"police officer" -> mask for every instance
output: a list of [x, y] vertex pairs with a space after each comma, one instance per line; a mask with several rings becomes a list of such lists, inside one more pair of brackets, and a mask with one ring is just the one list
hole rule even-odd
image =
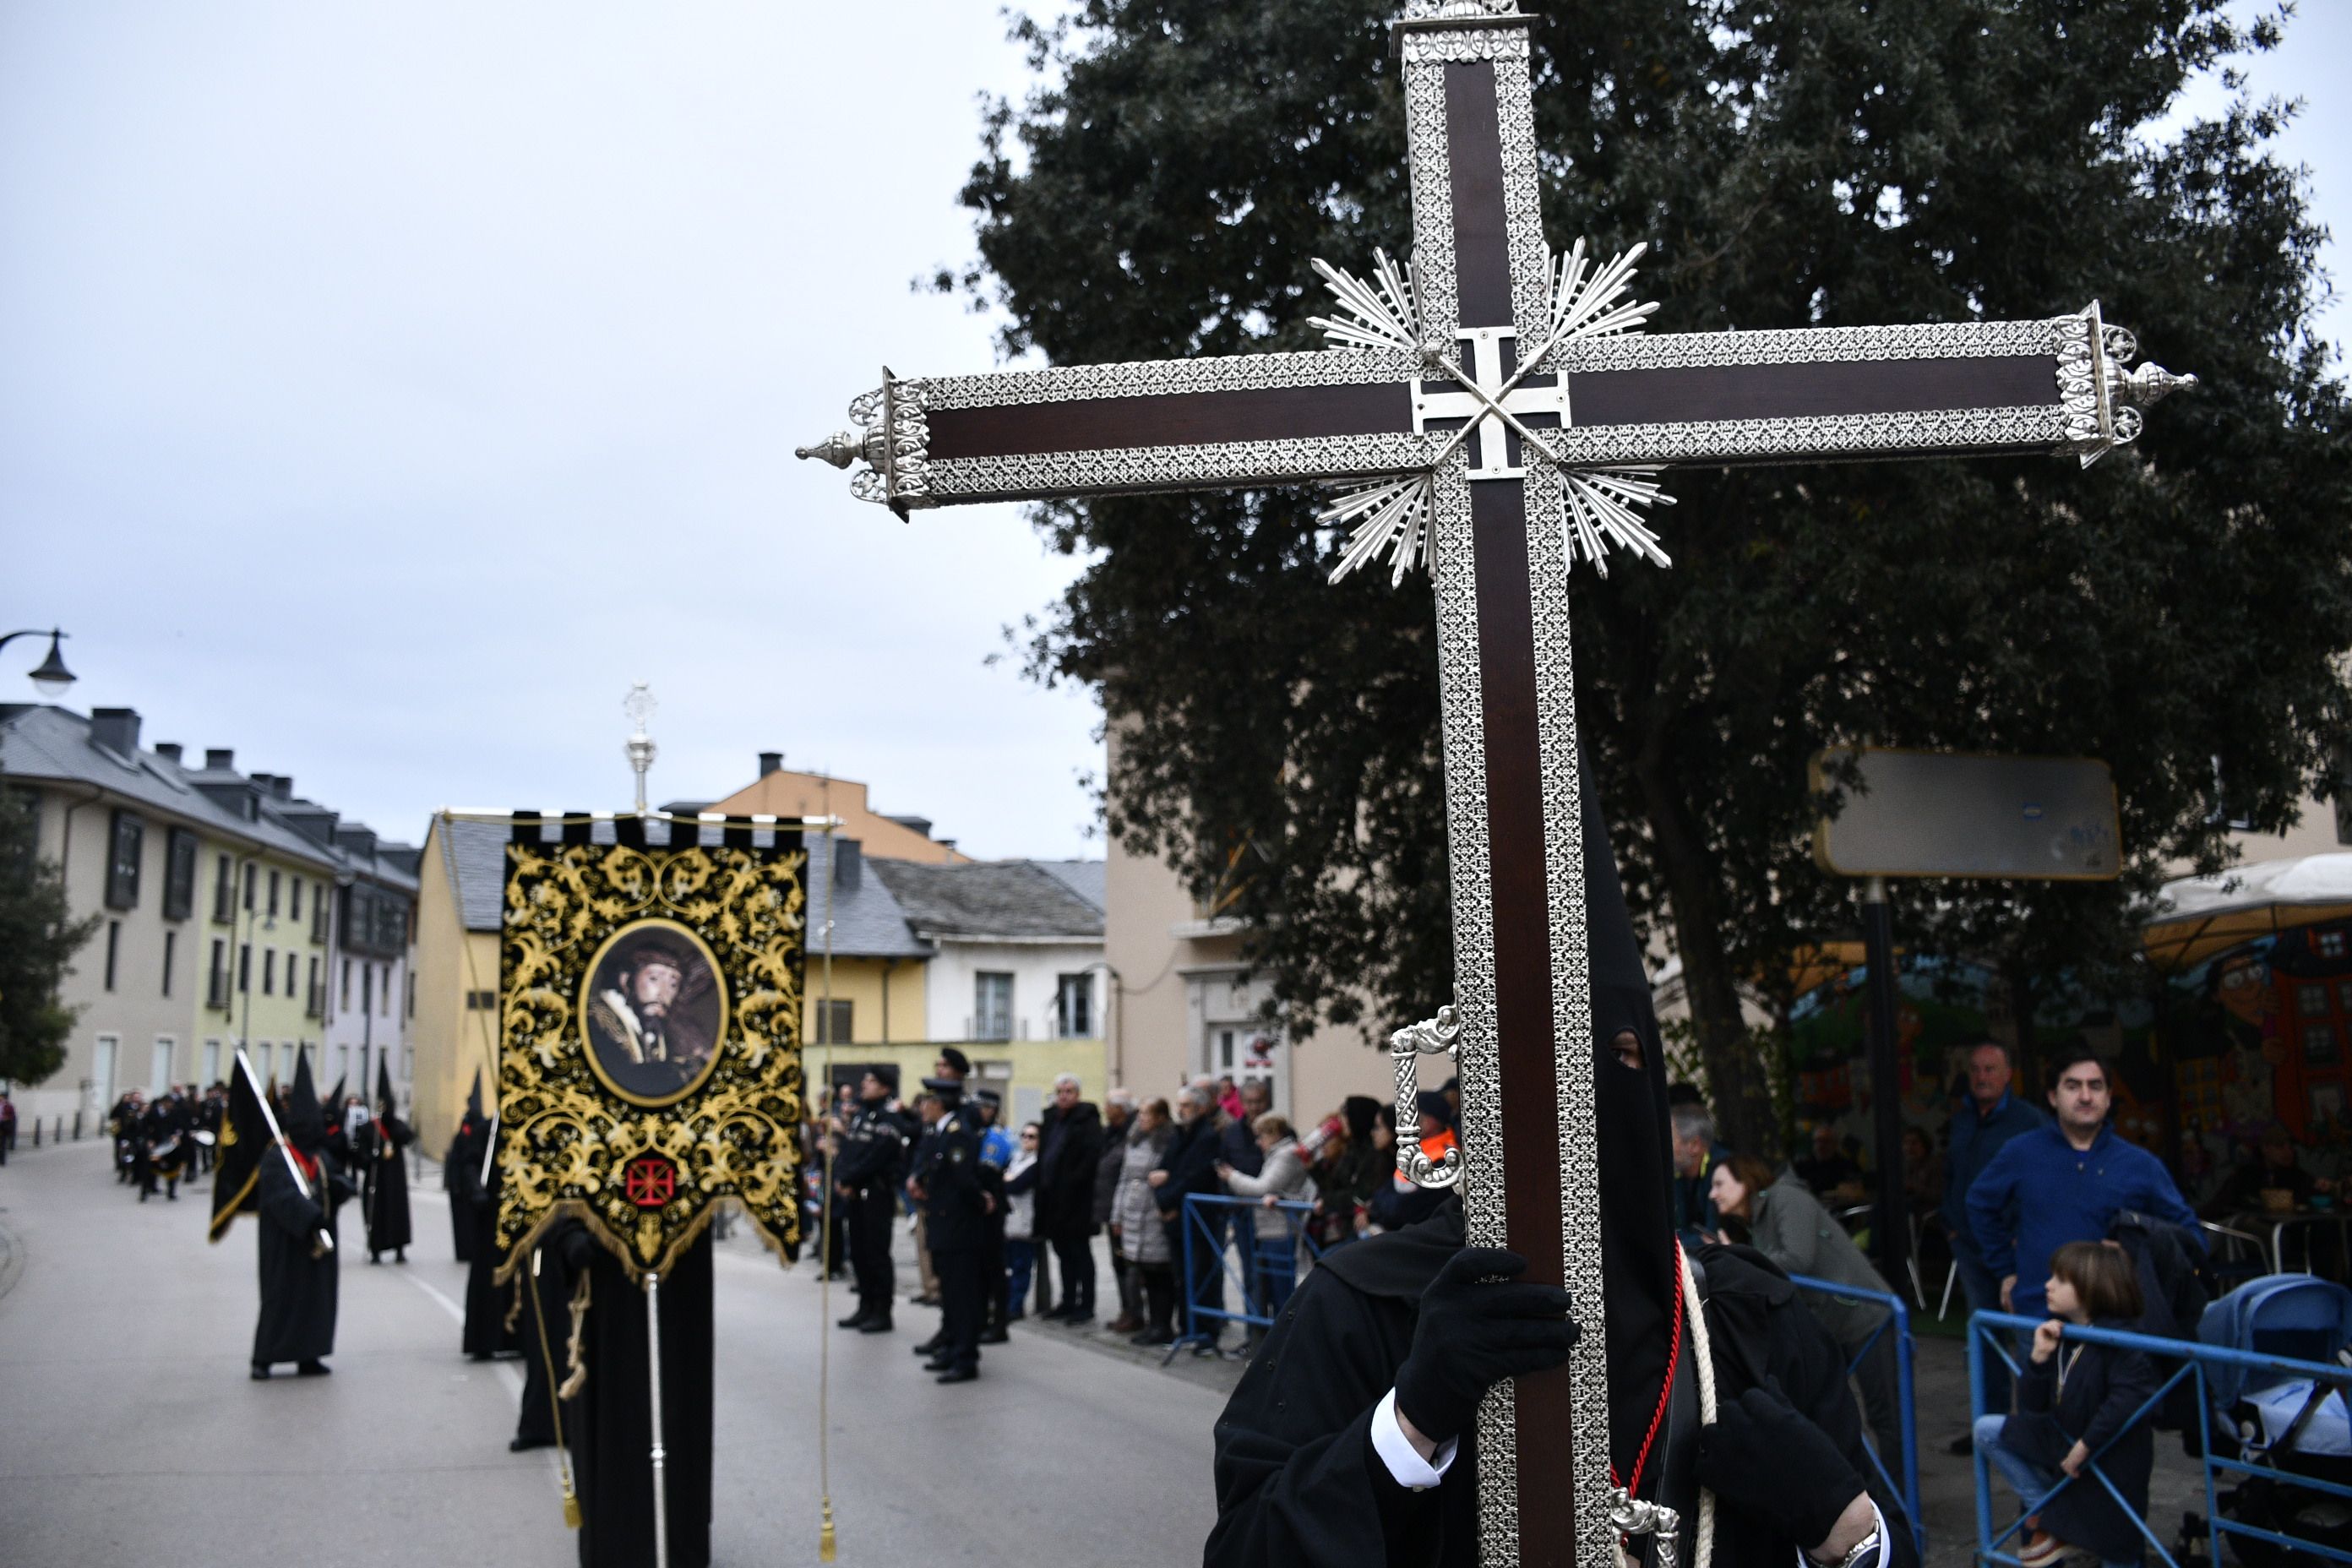
[[924, 1207], [927, 1236], [941, 1297], [942, 1322], [927, 1367], [941, 1384], [967, 1383], [978, 1377], [979, 1347], [985, 1297], [983, 1265], [989, 1205], [979, 1172], [979, 1137], [970, 1113], [961, 1106], [962, 1082], [955, 1078], [925, 1079], [928, 1094], [922, 1110], [929, 1127], [908, 1186]]
[[899, 1079], [896, 1065], [881, 1064], [865, 1070], [859, 1088], [859, 1103], [844, 1125], [834, 1169], [836, 1200], [844, 1206], [859, 1307], [838, 1326], [870, 1334], [891, 1331], [895, 1281], [890, 1250], [898, 1187], [908, 1169], [906, 1135], [892, 1104]]

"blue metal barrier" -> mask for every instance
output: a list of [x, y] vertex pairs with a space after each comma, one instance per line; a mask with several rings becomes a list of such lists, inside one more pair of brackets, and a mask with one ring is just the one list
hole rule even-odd
[[1915, 1543], [1923, 1558], [1927, 1550], [1927, 1533], [1920, 1500], [1914, 1376], [1915, 1344], [1908, 1309], [1900, 1295], [1838, 1284], [1816, 1278], [1791, 1275], [1791, 1282], [1803, 1290], [1845, 1299], [1874, 1301], [1889, 1309], [1888, 1318], [1864, 1342], [1847, 1366], [1849, 1376], [1860, 1377], [1863, 1364], [1884, 1337], [1893, 1331], [1897, 1373], [1898, 1420], [1901, 1452], [1893, 1458], [1899, 1473], [1890, 1473], [1887, 1456], [1879, 1453], [1876, 1432], [1867, 1431], [1871, 1462], [1887, 1489], [1900, 1499], [1908, 1517]]
[[[1181, 1261], [1184, 1296], [1184, 1330], [1163, 1356], [1163, 1364], [1187, 1344], [1209, 1342], [1211, 1336], [1201, 1331], [1201, 1319], [1239, 1322], [1262, 1328], [1272, 1326], [1273, 1315], [1245, 1310], [1257, 1303], [1254, 1287], [1260, 1271], [1281, 1267], [1286, 1250], [1295, 1286], [1298, 1245], [1303, 1243], [1310, 1262], [1322, 1253], [1305, 1226], [1315, 1208], [1311, 1202], [1285, 1200], [1269, 1205], [1261, 1199], [1191, 1193], [1183, 1198]], [[1291, 1215], [1298, 1233], [1283, 1250], [1261, 1247], [1254, 1236], [1243, 1251], [1242, 1266], [1238, 1270], [1227, 1254], [1217, 1218], [1229, 1211], [1255, 1215], [1279, 1212]], [[1195, 1300], [1195, 1246], [1210, 1249], [1217, 1258], [1222, 1278], [1235, 1284], [1244, 1310], [1236, 1310]]]
[[[2261, 1371], [2335, 1385], [2339, 1396], [2352, 1400], [2352, 1368], [2189, 1342], [2068, 1324], [2063, 1329], [2062, 1340], [2137, 1350], [2154, 1359], [2180, 1363], [2109, 1441], [2089, 1456], [2078, 1477], [2062, 1477], [2051, 1490], [2023, 1503], [2016, 1521], [1994, 1533], [1989, 1459], [1979, 1443], [1975, 1458], [1979, 1562], [2016, 1565], [2019, 1559], [2000, 1547], [2022, 1528], [2024, 1518], [2085, 1477], [2096, 1480], [2133, 1519], [2166, 1568], [2181, 1568], [2178, 1560], [2126, 1501], [2098, 1462], [2126, 1435], [2154, 1414], [2174, 1388], [2188, 1381], [2195, 1389], [2198, 1415], [2198, 1451], [2203, 1458], [2209, 1563], [2221, 1563], [2222, 1535], [2237, 1535], [2352, 1564], [2352, 1552], [2222, 1517], [2216, 1482], [2217, 1475], [2258, 1479], [2350, 1500], [2352, 1488], [2213, 1452], [2213, 1400], [2208, 1386], [2208, 1369], [2225, 1366]], [[2046, 1320], [1979, 1310], [1969, 1319], [1969, 1353], [1972, 1417], [1995, 1413], [1985, 1410], [1986, 1354], [2000, 1355], [2014, 1375], [2021, 1369], [2003, 1341], [2012, 1333], [2028, 1336]]]

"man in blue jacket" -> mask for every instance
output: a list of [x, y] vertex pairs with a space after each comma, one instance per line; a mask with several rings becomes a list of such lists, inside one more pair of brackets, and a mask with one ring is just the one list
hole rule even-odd
[[2112, 1081], [2104, 1061], [2086, 1047], [2076, 1047], [2060, 1055], [2050, 1099], [2058, 1121], [2010, 1140], [1968, 1189], [1966, 1208], [1983, 1264], [1998, 1278], [2001, 1309], [2023, 1316], [2045, 1315], [2044, 1286], [2053, 1253], [2067, 1242], [2105, 1240], [2116, 1213], [2127, 1209], [2152, 1215], [2199, 1235], [2197, 1219], [2158, 1157], [2118, 1137], [2107, 1124]]
[[[1973, 1184], [2001, 1150], [2017, 1137], [2045, 1126], [2048, 1119], [2036, 1108], [2012, 1093], [2013, 1066], [2008, 1047], [1988, 1038], [1972, 1046], [1966, 1055], [1969, 1093], [1949, 1120], [1946, 1184], [1941, 1211], [1968, 1309], [1972, 1312], [2000, 1308], [2000, 1275], [1989, 1268], [1977, 1244], [1969, 1211], [1969, 1195]], [[2005, 1409], [2010, 1402], [2009, 1371], [1995, 1358], [1986, 1369], [1990, 1409]], [[1966, 1428], [1949, 1449], [1956, 1454], [1967, 1454], [1973, 1445]], [[2015, 1215], [2006, 1215], [2003, 1221], [2013, 1225]]]

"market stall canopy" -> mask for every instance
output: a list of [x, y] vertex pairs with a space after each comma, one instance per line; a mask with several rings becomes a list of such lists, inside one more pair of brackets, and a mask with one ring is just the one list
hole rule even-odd
[[2213, 875], [2179, 879], [2166, 884], [2156, 898], [2153, 914], [2143, 925], [2143, 944], [2150, 959], [2160, 969], [2183, 970], [2229, 948], [2286, 930], [2352, 916], [2352, 851], [2248, 863]]

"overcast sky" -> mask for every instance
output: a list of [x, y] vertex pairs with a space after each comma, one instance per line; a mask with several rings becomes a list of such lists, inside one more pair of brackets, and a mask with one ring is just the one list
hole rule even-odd
[[[952, 199], [976, 149], [978, 93], [1020, 89], [1024, 65], [989, 0], [894, 0], [887, 5], [313, 0], [0, 0], [0, 629], [62, 623], [79, 682], [68, 703], [137, 707], [149, 739], [218, 747], [389, 835], [418, 838], [436, 805], [625, 806], [623, 694], [644, 679], [659, 697], [655, 798], [715, 797], [749, 781], [759, 749], [871, 784], [879, 810], [920, 813], [982, 856], [1099, 854], [1081, 776], [1100, 765], [1090, 697], [1035, 688], [1003, 661], [1001, 626], [1045, 605], [1071, 575], [1011, 509], [955, 509], [901, 523], [791, 449], [835, 428], [885, 362], [904, 374], [990, 366], [989, 323], [908, 285], [919, 271], [970, 256], [970, 216]], [[2313, 100], [2288, 153], [2316, 169], [2322, 214], [2347, 228], [2339, 185], [2348, 110], [2322, 70], [2352, 56], [2351, 7], [2329, 0], [2255, 74], [2257, 88]], [[0, 669], [3, 700], [40, 651], [17, 643]]]

